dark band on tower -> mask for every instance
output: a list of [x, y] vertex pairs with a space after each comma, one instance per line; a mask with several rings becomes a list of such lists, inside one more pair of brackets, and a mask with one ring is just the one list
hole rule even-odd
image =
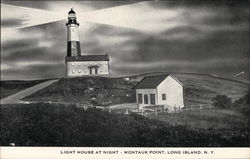
[[67, 40], [67, 56], [81, 56], [80, 42], [79, 39], [79, 29], [78, 31], [79, 24], [76, 19], [76, 14], [74, 10], [72, 8], [68, 13], [68, 22], [66, 23], [67, 27], [67, 35], [68, 33]]

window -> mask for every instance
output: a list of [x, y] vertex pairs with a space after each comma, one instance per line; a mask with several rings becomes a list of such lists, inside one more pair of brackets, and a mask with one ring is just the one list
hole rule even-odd
[[81, 73], [81, 70], [79, 68], [78, 72]]
[[162, 94], [162, 100], [166, 100], [166, 94]]
[[142, 104], [142, 94], [138, 94], [138, 103], [141, 104]]
[[74, 66], [73, 62], [71, 65]]
[[146, 93], [144, 96], [144, 104], [148, 104], [148, 95]]
[[72, 72], [74, 75], [75, 72], [73, 68]]
[[150, 94], [150, 104], [154, 104], [155, 106], [155, 94]]

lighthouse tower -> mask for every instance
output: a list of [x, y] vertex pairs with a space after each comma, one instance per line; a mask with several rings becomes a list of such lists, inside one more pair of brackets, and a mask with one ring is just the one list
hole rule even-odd
[[76, 14], [74, 10], [72, 8], [68, 13], [68, 22], [66, 23], [67, 29], [67, 56], [77, 56], [75, 57], [81, 56], [80, 44], [79, 37], [79, 24], [76, 19]]
[[107, 53], [103, 55], [83, 55], [81, 54], [79, 32], [79, 24], [76, 19], [76, 14], [75, 12], [72, 8], [68, 13], [68, 20], [66, 24], [67, 28], [67, 54], [65, 58], [66, 68], [66, 76], [69, 77], [73, 77], [94, 76], [104, 76], [109, 77], [109, 58], [107, 54]]

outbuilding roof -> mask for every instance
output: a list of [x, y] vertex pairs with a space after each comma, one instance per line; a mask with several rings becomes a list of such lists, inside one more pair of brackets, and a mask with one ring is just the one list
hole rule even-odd
[[137, 89], [151, 89], [155, 88], [164, 80], [169, 76], [173, 78], [175, 80], [180, 84], [183, 86], [183, 84], [178, 80], [176, 78], [169, 74], [165, 74], [163, 75], [147, 76], [142, 79], [134, 88]]
[[109, 61], [109, 57], [106, 53], [106, 55], [88, 55], [76, 56], [72, 56], [66, 57], [66, 62], [77, 61]]

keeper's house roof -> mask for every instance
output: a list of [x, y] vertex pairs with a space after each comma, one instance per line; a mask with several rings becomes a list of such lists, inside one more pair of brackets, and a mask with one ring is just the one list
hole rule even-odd
[[66, 57], [66, 62], [77, 61], [109, 61], [109, 57], [106, 53], [106, 55], [88, 55], [76, 56], [72, 56]]
[[169, 74], [166, 74], [164, 75], [147, 76], [145, 77], [133, 88], [136, 89], [153, 89], [155, 88], [163, 81], [168, 77], [170, 76], [171, 77], [181, 85], [183, 86], [183, 84], [178, 80], [176, 78]]

